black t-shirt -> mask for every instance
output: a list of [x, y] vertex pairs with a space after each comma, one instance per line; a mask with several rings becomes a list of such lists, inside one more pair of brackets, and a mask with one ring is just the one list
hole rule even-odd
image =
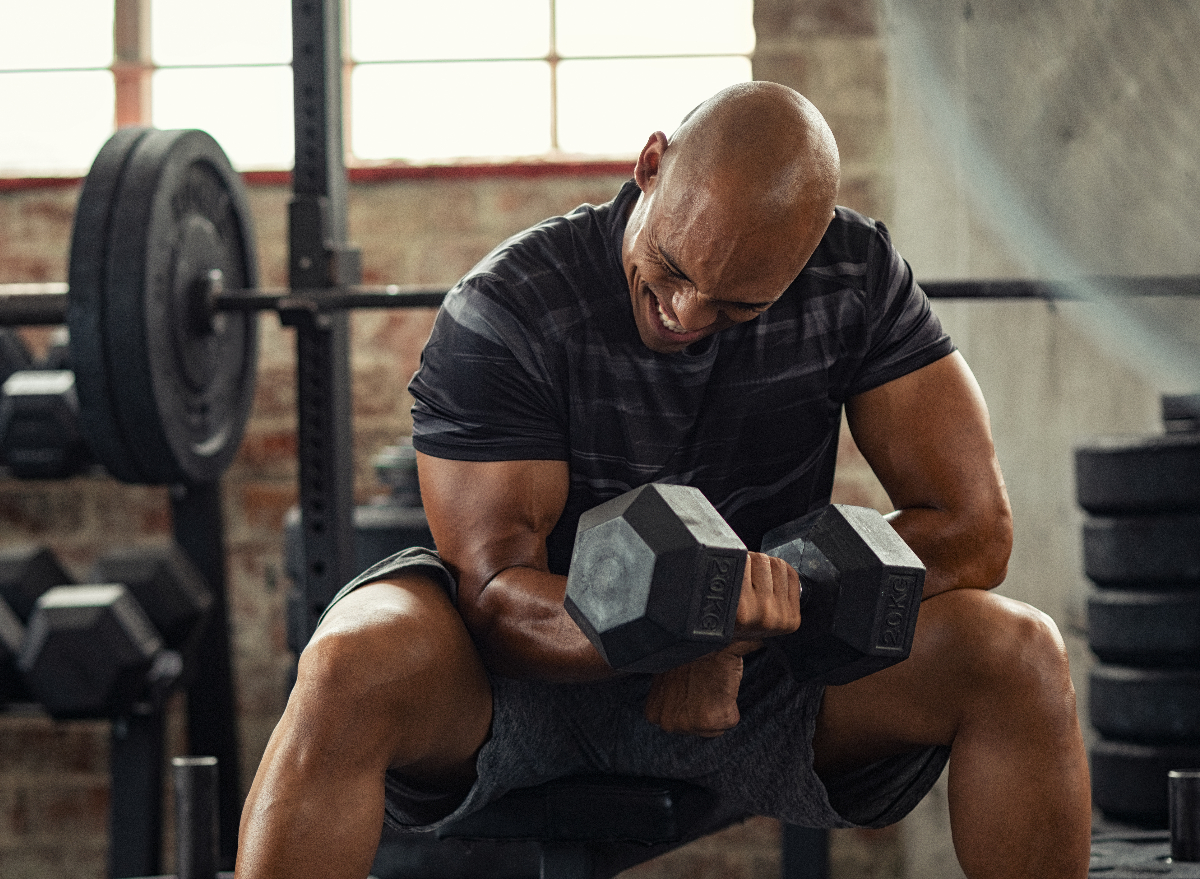
[[431, 456], [469, 461], [562, 460], [569, 462], [570, 487], [565, 511], [548, 542], [551, 571], [566, 573], [579, 514], [636, 486], [654, 481], [698, 486], [746, 543], [756, 550], [765, 531], [829, 502], [843, 402], [930, 363], [954, 350], [882, 224], [840, 207], [814, 255], [783, 297], [762, 315], [702, 340], [679, 354], [657, 354], [640, 342], [620, 255], [626, 217], [639, 189], [631, 182], [607, 205], [582, 205], [566, 216], [549, 219], [499, 245], [448, 294], [412, 382], [415, 448]]

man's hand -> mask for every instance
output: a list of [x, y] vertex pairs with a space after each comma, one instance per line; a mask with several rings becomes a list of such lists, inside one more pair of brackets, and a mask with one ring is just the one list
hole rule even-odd
[[645, 704], [644, 714], [648, 720], [670, 733], [715, 737], [736, 725], [741, 718], [736, 702], [743, 671], [743, 655], [761, 647], [761, 641], [736, 641], [722, 650], [655, 676]]
[[655, 676], [645, 704], [645, 717], [668, 732], [715, 737], [736, 725], [741, 718], [736, 702], [743, 671], [743, 656], [761, 647], [763, 638], [788, 634], [800, 627], [800, 587], [797, 571], [783, 560], [752, 551], [747, 558], [737, 611], [734, 641], [724, 649]]
[[737, 610], [734, 637], [741, 640], [760, 640], [764, 638], [792, 633], [799, 627], [801, 618], [800, 609], [801, 584], [796, 570], [781, 559], [756, 552], [749, 551]]

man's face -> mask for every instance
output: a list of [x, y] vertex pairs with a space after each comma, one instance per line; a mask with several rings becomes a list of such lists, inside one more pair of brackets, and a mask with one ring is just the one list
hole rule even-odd
[[670, 207], [652, 190], [644, 193], [630, 214], [623, 247], [623, 260], [635, 321], [642, 342], [656, 353], [678, 353], [698, 341], [740, 323], [755, 319], [777, 301], [808, 260], [820, 239], [783, 249], [778, 246], [778, 237], [755, 222], [755, 218], [738, 216], [738, 212], [700, 194], [683, 206], [676, 202]]

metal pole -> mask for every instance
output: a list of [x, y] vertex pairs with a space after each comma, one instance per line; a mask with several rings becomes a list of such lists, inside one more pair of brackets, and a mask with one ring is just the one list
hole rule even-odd
[[785, 824], [782, 829], [782, 852], [781, 875], [782, 879], [829, 879], [829, 869], [828, 832], [822, 829], [808, 828]]
[[220, 859], [223, 869], [233, 869], [236, 852], [241, 805], [237, 709], [232, 670], [225, 547], [220, 484], [174, 485], [170, 493], [174, 539], [204, 578], [213, 596], [209, 619], [192, 661], [197, 672], [189, 678], [187, 693], [188, 736], [190, 753], [216, 756], [223, 768], [219, 776], [220, 822]]
[[163, 788], [164, 722], [161, 706], [140, 702], [128, 715], [113, 719], [110, 736], [110, 796], [108, 874], [111, 879], [155, 875], [160, 872], [162, 818], [161, 801]]
[[[353, 470], [351, 382], [349, 362], [349, 324], [346, 312], [329, 313], [298, 302], [294, 309], [281, 310], [281, 320], [296, 328], [300, 503], [305, 562], [302, 588], [307, 637], [315, 626], [317, 617], [339, 587], [354, 575], [353, 534]], [[338, 0], [293, 0], [293, 61], [295, 140], [294, 196], [289, 208], [290, 288], [320, 290], [357, 284], [361, 274], [357, 251], [347, 246], [347, 185], [343, 154], [342, 109], [341, 10]]]
[[217, 873], [218, 781], [219, 774], [217, 758], [209, 756], [178, 757], [171, 760], [175, 794], [177, 879], [214, 879]]

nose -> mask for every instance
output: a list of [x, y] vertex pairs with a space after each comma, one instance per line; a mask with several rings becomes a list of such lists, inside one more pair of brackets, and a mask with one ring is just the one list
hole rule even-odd
[[705, 328], [715, 320], [717, 315], [715, 307], [710, 304], [706, 303], [697, 296], [694, 290], [682, 289], [672, 292], [671, 306], [677, 323], [687, 331], [693, 331]]

